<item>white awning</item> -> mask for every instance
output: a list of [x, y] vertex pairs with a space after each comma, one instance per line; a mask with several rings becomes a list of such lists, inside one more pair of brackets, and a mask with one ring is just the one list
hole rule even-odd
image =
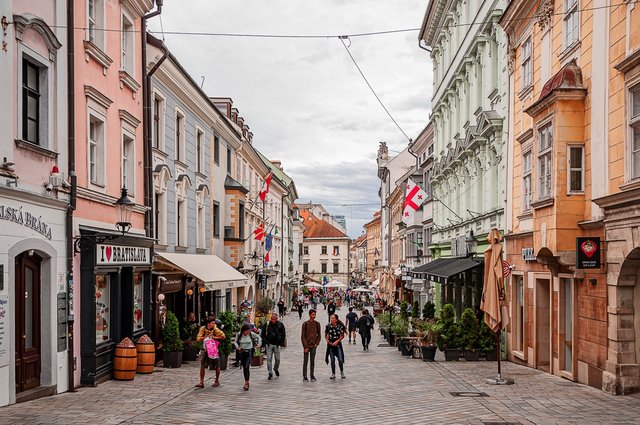
[[159, 261], [165, 262], [193, 276], [203, 283], [207, 291], [222, 290], [240, 287], [247, 285], [247, 276], [241, 273], [223, 260], [215, 255], [190, 254], [168, 253], [156, 253], [156, 256]]

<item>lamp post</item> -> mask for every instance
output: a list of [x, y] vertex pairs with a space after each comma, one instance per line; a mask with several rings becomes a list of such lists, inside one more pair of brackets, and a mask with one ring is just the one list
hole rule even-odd
[[474, 235], [473, 230], [470, 230], [468, 235], [467, 235], [465, 239], [466, 249], [466, 256], [469, 257], [473, 257], [475, 254], [476, 240]]

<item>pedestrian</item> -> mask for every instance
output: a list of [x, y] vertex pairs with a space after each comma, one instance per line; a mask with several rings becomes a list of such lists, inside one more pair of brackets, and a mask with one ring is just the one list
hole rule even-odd
[[332, 298], [328, 303], [327, 310], [329, 320], [334, 313], [335, 315], [336, 307], [336, 306], [333, 300]]
[[346, 318], [348, 330], [349, 344], [351, 344], [352, 339], [354, 344], [356, 344], [356, 331], [358, 318], [357, 314], [353, 310], [353, 306], [348, 308], [349, 313], [347, 313]]
[[[316, 321], [316, 310], [312, 308], [309, 312], [309, 319], [302, 324], [301, 335], [301, 340], [304, 352], [303, 369], [303, 382], [309, 382], [308, 375], [311, 379], [311, 381], [317, 381], [314, 375], [315, 359], [317, 346], [320, 344], [321, 338], [321, 330], [320, 323]], [[307, 373], [307, 365], [309, 365], [309, 375]]]
[[369, 344], [371, 340], [371, 331], [375, 322], [372, 316], [370, 316], [368, 310], [364, 309], [361, 316], [358, 320], [357, 325], [360, 335], [364, 351], [369, 351]]
[[283, 317], [285, 313], [285, 304], [282, 298], [280, 298], [277, 304], [280, 316]]
[[248, 324], [243, 324], [239, 333], [236, 339], [237, 350], [240, 356], [240, 361], [243, 369], [244, 379], [245, 380], [243, 389], [246, 391], [249, 389], [250, 369], [252, 357], [255, 349], [260, 347], [261, 343], [260, 337], [257, 333], [253, 332]]
[[[274, 371], [276, 376], [280, 375], [279, 371], [280, 357], [280, 347], [285, 347], [286, 336], [286, 332], [284, 324], [278, 320], [278, 314], [273, 313], [269, 321], [264, 324], [261, 332], [263, 344], [266, 348], [267, 358], [267, 362], [268, 380], [272, 380]], [[275, 357], [275, 364], [273, 364], [273, 357]]]
[[[226, 335], [216, 326], [216, 320], [215, 316], [209, 316], [206, 321], [206, 325], [201, 327], [196, 338], [198, 342], [204, 342], [205, 339], [210, 338], [219, 341], [226, 339]], [[220, 358], [210, 358], [207, 353], [207, 350], [203, 350], [201, 362], [200, 375], [200, 381], [195, 387], [200, 388], [204, 388], [204, 380], [206, 368], [212, 364], [215, 369], [215, 380], [212, 386], [216, 387], [220, 385], [219, 381], [220, 371]]]
[[299, 319], [301, 320], [303, 311], [303, 307], [302, 302], [298, 301], [297, 306], [297, 310], [299, 315]]
[[[334, 314], [330, 318], [330, 322], [325, 329], [325, 338], [327, 342], [327, 353], [330, 358], [332, 374], [329, 379], [335, 379], [335, 361], [337, 357], [341, 376], [342, 378], [346, 378], [344, 371], [344, 350], [341, 342], [345, 335], [346, 331], [345, 327], [338, 319], [338, 315]], [[328, 364], [328, 359], [325, 360]]]

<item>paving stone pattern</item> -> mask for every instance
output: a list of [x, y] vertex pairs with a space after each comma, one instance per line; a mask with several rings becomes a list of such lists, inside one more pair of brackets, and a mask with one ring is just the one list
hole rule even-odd
[[[369, 352], [364, 352], [360, 344], [346, 346], [345, 379], [329, 380], [330, 368], [324, 362], [324, 341], [320, 346], [316, 361], [316, 382], [302, 383], [302, 350], [299, 342], [300, 322], [297, 315], [287, 315], [283, 320], [287, 327], [289, 347], [282, 351], [281, 376], [267, 381], [266, 365], [251, 370], [251, 389], [244, 392], [242, 370], [231, 366], [222, 375], [220, 388], [211, 388], [213, 372], [208, 371], [205, 389], [196, 389], [199, 363], [195, 362], [177, 369], [157, 368], [152, 375], [137, 375], [133, 382], [110, 381], [93, 388], [81, 388], [73, 392], [0, 408], [0, 424], [241, 424], [245, 423], [310, 424], [475, 424], [479, 425], [532, 424], [640, 424], [640, 399], [635, 397], [610, 396], [598, 390], [528, 368], [508, 363], [503, 364], [504, 375], [515, 379], [515, 386], [493, 386], [485, 384], [485, 378], [496, 375], [496, 362], [445, 362], [425, 363], [420, 360], [402, 357], [396, 348], [377, 346], [384, 343], [376, 329]], [[485, 392], [486, 397], [454, 397], [451, 392]], [[317, 317], [324, 323], [327, 319], [322, 308]], [[337, 312], [343, 317], [347, 310], [343, 308]]]

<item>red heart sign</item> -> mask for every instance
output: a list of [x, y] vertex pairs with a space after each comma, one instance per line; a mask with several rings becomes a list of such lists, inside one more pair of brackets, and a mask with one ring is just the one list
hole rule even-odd
[[109, 262], [112, 255], [112, 248], [111, 246], [107, 246], [105, 250], [107, 261], [108, 262]]
[[587, 240], [582, 243], [580, 249], [581, 247], [582, 252], [589, 258], [593, 257], [597, 249], [597, 248], [596, 244], [592, 241], [591, 240]]

